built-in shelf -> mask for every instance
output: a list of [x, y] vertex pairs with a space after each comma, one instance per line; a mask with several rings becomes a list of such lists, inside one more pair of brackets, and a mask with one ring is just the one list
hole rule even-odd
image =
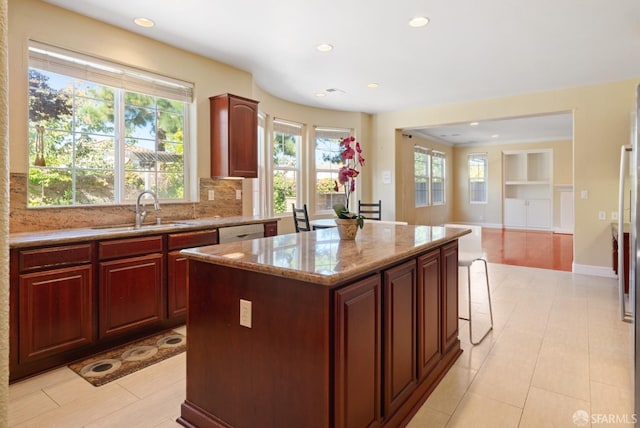
[[503, 152], [503, 185], [504, 189], [503, 216], [504, 227], [530, 229], [549, 229], [552, 225], [552, 176], [553, 166], [551, 149], [543, 149], [539, 150], [515, 150]]

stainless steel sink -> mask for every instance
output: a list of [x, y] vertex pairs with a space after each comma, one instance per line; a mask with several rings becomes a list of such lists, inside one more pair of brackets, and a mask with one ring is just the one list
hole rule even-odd
[[98, 230], [121, 231], [128, 231], [139, 230], [141, 231], [149, 229], [155, 229], [175, 227], [182, 226], [192, 225], [193, 223], [185, 221], [185, 222], [178, 221], [176, 222], [169, 222], [165, 223], [155, 224], [142, 225], [141, 227], [137, 228], [131, 225], [112, 225], [96, 226], [91, 229]]

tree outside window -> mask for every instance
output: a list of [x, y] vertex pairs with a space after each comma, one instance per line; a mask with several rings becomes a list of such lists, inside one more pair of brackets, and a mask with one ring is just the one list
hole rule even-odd
[[[185, 200], [186, 172], [184, 157], [188, 102], [113, 86], [72, 75], [81, 68], [72, 58], [56, 56], [49, 62], [42, 60], [50, 54], [37, 49], [30, 53], [30, 61], [43, 67], [30, 66], [29, 71], [29, 171], [28, 206], [54, 206], [115, 204], [134, 200], [140, 190], [153, 189], [162, 200]], [[56, 68], [70, 71], [66, 75], [52, 70]], [[85, 70], [92, 66], [83, 63], [85, 74], [92, 75]], [[100, 80], [102, 74], [95, 72], [96, 80]]]
[[344, 196], [343, 192], [334, 192], [334, 183], [338, 178], [338, 171], [344, 163], [340, 156], [341, 151], [340, 144], [341, 138], [346, 138], [350, 136], [352, 130], [344, 129], [315, 128], [315, 191], [316, 213], [330, 212], [333, 213], [333, 205], [340, 203], [345, 204]]
[[292, 212], [291, 203], [297, 203], [298, 191], [300, 186], [299, 179], [300, 176], [299, 167], [300, 162], [299, 157], [302, 133], [302, 126], [278, 120], [274, 120], [273, 145], [273, 209], [275, 214], [282, 214], [288, 212]]

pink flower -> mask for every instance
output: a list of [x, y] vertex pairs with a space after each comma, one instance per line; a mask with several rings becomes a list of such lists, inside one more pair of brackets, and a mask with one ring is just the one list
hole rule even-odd
[[[340, 140], [340, 149], [341, 147], [340, 158], [346, 163], [338, 170], [338, 178], [334, 183], [334, 191], [339, 191], [342, 185], [345, 196], [345, 206], [347, 213], [349, 210], [349, 205], [351, 193], [355, 192], [356, 186], [356, 179], [360, 173], [357, 167], [363, 167], [365, 163], [365, 159], [362, 155], [362, 149], [360, 144], [353, 136], [349, 136]], [[348, 215], [356, 216], [352, 212]], [[356, 144], [352, 146], [353, 141]]]

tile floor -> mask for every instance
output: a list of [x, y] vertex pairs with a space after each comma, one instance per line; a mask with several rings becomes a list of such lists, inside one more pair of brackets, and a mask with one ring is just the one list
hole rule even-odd
[[[576, 275], [567, 272], [494, 264], [489, 264], [495, 326], [493, 332], [478, 346], [469, 345], [467, 321], [460, 321], [460, 336], [464, 352], [409, 424], [410, 428], [435, 427], [562, 427], [591, 426], [590, 421], [607, 421], [606, 427], [632, 426], [623, 422], [632, 420], [633, 394], [632, 325], [618, 321], [616, 280]], [[61, 368], [10, 386], [10, 427], [177, 427], [176, 419], [185, 393], [185, 354], [181, 354], [97, 389], [67, 369]], [[487, 300], [480, 297], [484, 288], [472, 291], [476, 334], [488, 319]], [[466, 313], [466, 285], [460, 284], [460, 312]], [[473, 279], [481, 284], [482, 272], [474, 268]], [[573, 422], [574, 415], [584, 417]], [[461, 270], [461, 280], [466, 278]]]

